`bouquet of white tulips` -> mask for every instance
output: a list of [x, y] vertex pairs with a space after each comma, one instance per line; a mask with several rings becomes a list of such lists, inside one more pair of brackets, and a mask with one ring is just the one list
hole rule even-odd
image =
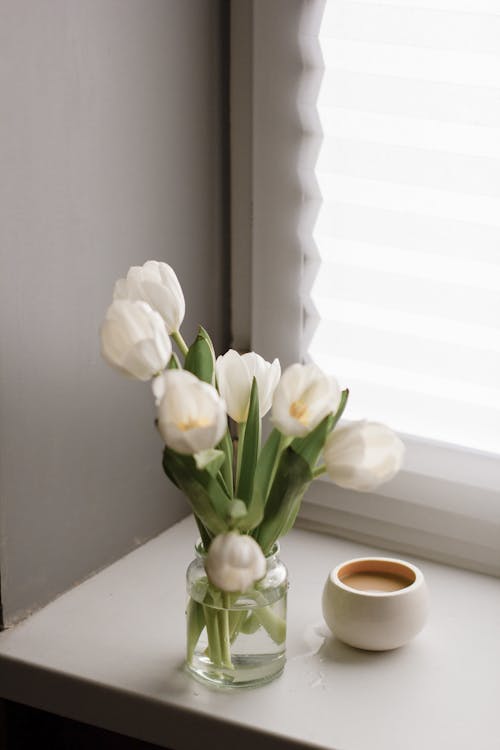
[[[211, 339], [201, 326], [193, 343], [188, 348], [180, 332], [185, 310], [183, 293], [173, 269], [164, 263], [149, 260], [143, 267], [131, 267], [126, 278], [116, 282], [113, 300], [101, 328], [101, 348], [104, 359], [121, 373], [143, 381], [151, 380], [158, 411], [157, 426], [164, 442], [163, 467], [170, 480], [184, 492], [191, 505], [206, 555], [205, 567], [209, 584], [226, 596], [251, 589], [265, 573], [265, 557], [278, 539], [293, 527], [304, 494], [315, 477], [327, 472], [333, 481], [344, 487], [366, 491], [393, 477], [400, 467], [404, 449], [400, 440], [385, 426], [361, 421], [335, 429], [347, 403], [348, 390], [341, 391], [335, 379], [323, 373], [315, 364], [294, 364], [282, 373], [278, 359], [270, 363], [254, 352], [241, 355], [232, 349], [216, 359]], [[205, 623], [199, 612], [193, 612], [191, 650]], [[261, 445], [261, 421], [270, 410], [272, 430]], [[179, 353], [172, 351], [172, 341]]]

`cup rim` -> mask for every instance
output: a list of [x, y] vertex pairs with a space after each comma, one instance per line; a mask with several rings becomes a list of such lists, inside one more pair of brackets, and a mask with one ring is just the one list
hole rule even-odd
[[[352, 595], [357, 595], [363, 597], [373, 597], [377, 598], [386, 597], [396, 597], [405, 595], [412, 591], [423, 582], [424, 578], [420, 569], [413, 564], [399, 558], [372, 556], [364, 556], [343, 561], [336, 566], [331, 572], [329, 578], [332, 584]], [[345, 584], [339, 576], [341, 570], [349, 565], [363, 562], [374, 562], [393, 563], [409, 570], [414, 576], [414, 580], [403, 588], [392, 591], [374, 591], [355, 589]]]

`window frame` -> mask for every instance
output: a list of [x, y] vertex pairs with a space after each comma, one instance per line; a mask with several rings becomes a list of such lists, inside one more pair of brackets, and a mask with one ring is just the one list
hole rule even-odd
[[[308, 293], [318, 265], [311, 233], [321, 199], [312, 172], [320, 140], [313, 106], [321, 80], [320, 56], [317, 33], [326, 0], [251, 0], [236, 0], [231, 9], [231, 108], [232, 218], [233, 347], [253, 349], [269, 360], [278, 356], [283, 366], [306, 358], [301, 348], [315, 322], [315, 310], [308, 306]], [[500, 458], [494, 455], [409, 436], [402, 436], [407, 447], [405, 466], [396, 478], [373, 493], [358, 493], [339, 488], [326, 478], [314, 483], [303, 502], [299, 521], [310, 528], [428, 557], [451, 564], [500, 576]]]

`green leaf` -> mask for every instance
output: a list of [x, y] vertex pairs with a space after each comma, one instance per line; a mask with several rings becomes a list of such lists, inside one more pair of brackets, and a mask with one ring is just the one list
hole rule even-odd
[[165, 471], [169, 477], [173, 477], [177, 485], [187, 496], [194, 512], [206, 529], [214, 536], [228, 530], [228, 525], [226, 521], [229, 511], [229, 499], [219, 483], [205, 470], [201, 471], [197, 469], [194, 457], [179, 454], [165, 446], [163, 457], [163, 464]]
[[270, 485], [272, 482], [274, 468], [278, 457], [283, 440], [283, 436], [277, 429], [273, 429], [265, 443], [260, 453], [257, 464], [254, 482], [254, 488], [258, 490], [265, 504], [267, 498]]
[[182, 369], [178, 358], [175, 352], [173, 352], [170, 359], [168, 364], [167, 367], [168, 370], [177, 369]]
[[264, 516], [264, 503], [260, 492], [254, 488], [251, 502], [246, 511], [245, 515], [236, 523], [235, 528], [242, 532], [249, 532], [254, 530], [261, 523]]
[[194, 513], [194, 517], [200, 534], [201, 541], [202, 539], [203, 549], [207, 552], [212, 540], [213, 536], [206, 528], [198, 517]]
[[289, 447], [282, 453], [268, 500], [265, 509], [264, 518], [260, 526], [255, 531], [254, 536], [261, 546], [265, 554], [268, 554], [276, 540], [283, 535], [285, 529], [289, 529], [290, 519], [295, 517], [305, 492], [313, 478], [311, 468], [306, 460]]
[[256, 378], [254, 376], [252, 384], [247, 421], [240, 433], [240, 438], [238, 446], [238, 464], [239, 468], [236, 493], [237, 497], [242, 499], [248, 507], [250, 503], [252, 496], [255, 472], [260, 446], [261, 428], [258, 390]]
[[213, 361], [215, 361], [215, 351], [212, 340], [211, 339], [208, 333], [204, 327], [200, 325], [199, 324], [198, 335], [203, 338], [211, 350]]
[[293, 449], [305, 459], [313, 470], [323, 449], [328, 434], [332, 431], [342, 415], [346, 405], [349, 393], [346, 388], [342, 393], [338, 408], [335, 415], [331, 414], [327, 415], [309, 434], [302, 438], [297, 438], [293, 440], [292, 445]]
[[172, 472], [169, 462], [165, 461], [165, 450], [164, 448], [163, 461], [162, 463], [165, 473], [170, 481], [178, 488], [181, 489], [174, 474]]
[[195, 375], [200, 379], [211, 384], [213, 383], [215, 361], [213, 347], [206, 331], [200, 326], [195, 340], [189, 349], [185, 359], [184, 368]]
[[224, 452], [225, 456], [225, 460], [221, 468], [221, 473], [225, 486], [232, 498], [233, 492], [233, 445], [229, 431], [227, 430], [222, 440], [217, 447], [219, 450]]
[[298, 492], [293, 503], [292, 503], [289, 511], [288, 516], [280, 532], [280, 537], [286, 535], [293, 527], [295, 523], [305, 493], [309, 485], [306, 485], [302, 491]]
[[197, 468], [200, 470], [206, 469], [212, 477], [216, 477], [217, 474], [225, 459], [225, 455], [223, 451], [215, 449], [208, 449], [194, 454], [195, 463]]
[[294, 451], [305, 459], [312, 470], [316, 464], [325, 444], [326, 438], [331, 430], [334, 419], [333, 415], [329, 414], [307, 435], [302, 438], [298, 438], [294, 439], [291, 445]]
[[274, 477], [275, 466], [279, 456], [283, 438], [279, 430], [273, 429], [263, 447], [259, 455], [255, 473], [252, 496], [248, 508], [246, 516], [238, 523], [238, 530], [249, 532], [255, 529], [261, 522], [264, 516], [264, 511], [270, 486]]
[[334, 429], [336, 425], [342, 416], [346, 406], [348, 399], [349, 395], [349, 391], [346, 387], [342, 392], [340, 401], [339, 406], [335, 414], [333, 419], [333, 423], [330, 431]]

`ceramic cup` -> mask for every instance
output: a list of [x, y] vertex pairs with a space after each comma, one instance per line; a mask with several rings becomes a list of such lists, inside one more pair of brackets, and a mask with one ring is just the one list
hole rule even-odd
[[[418, 634], [424, 625], [428, 614], [428, 593], [423, 574], [416, 566], [399, 559], [370, 557], [353, 559], [340, 564], [329, 575], [323, 591], [322, 604], [324, 617], [329, 627], [337, 638], [354, 647], [369, 650], [388, 650], [402, 646]], [[388, 587], [394, 586], [395, 590], [377, 590], [377, 580], [387, 578]]]

